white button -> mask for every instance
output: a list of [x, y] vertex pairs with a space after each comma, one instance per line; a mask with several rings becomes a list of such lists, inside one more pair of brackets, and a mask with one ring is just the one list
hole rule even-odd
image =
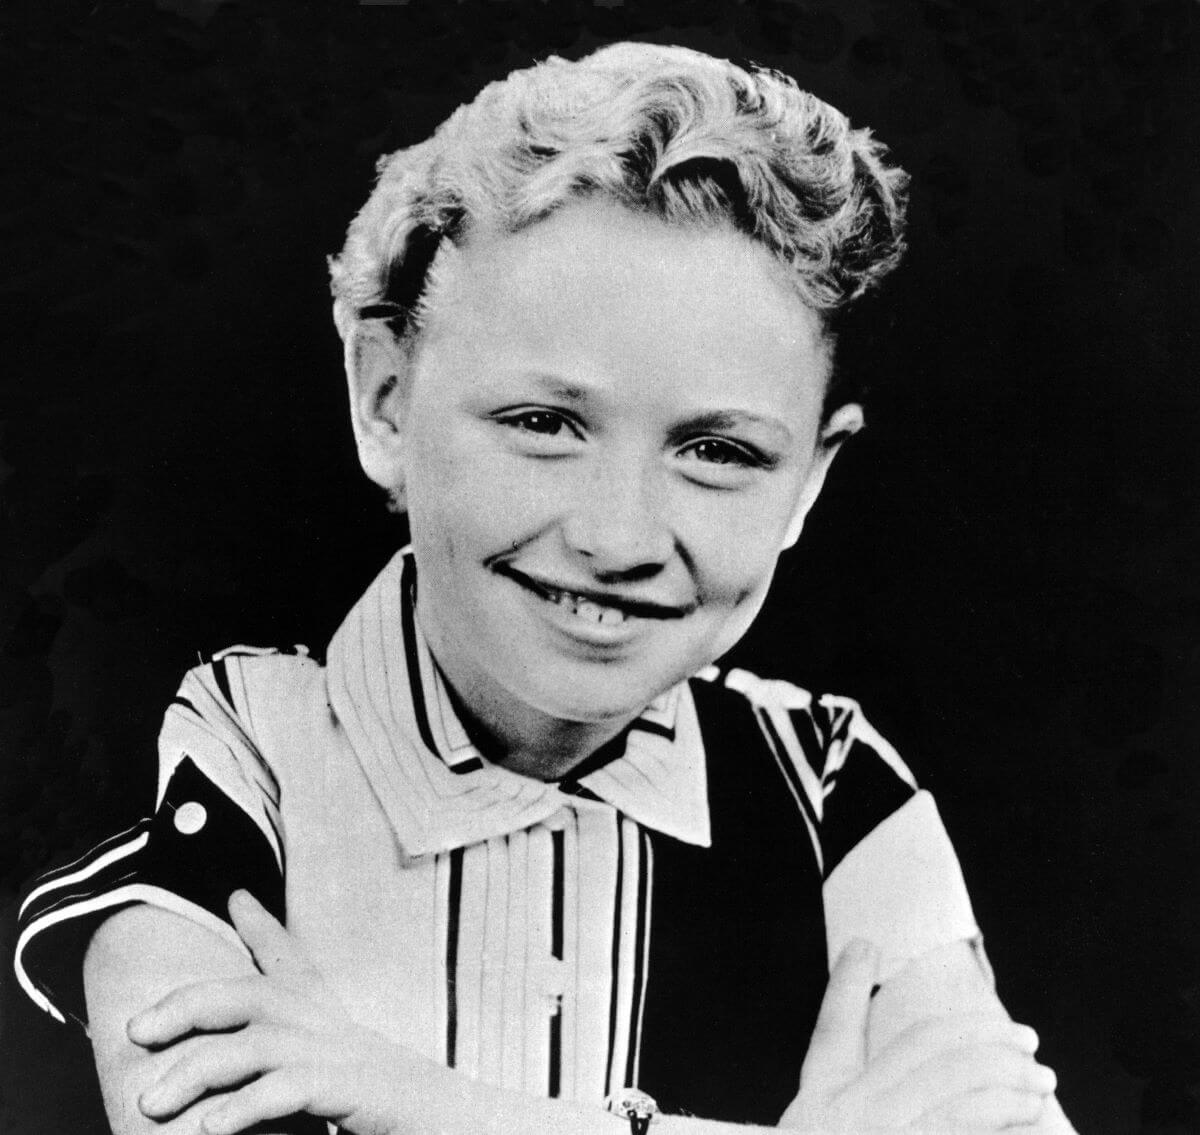
[[203, 828], [207, 820], [207, 811], [200, 803], [192, 801], [182, 805], [176, 810], [174, 818], [174, 825], [179, 832], [186, 835], [195, 834]]

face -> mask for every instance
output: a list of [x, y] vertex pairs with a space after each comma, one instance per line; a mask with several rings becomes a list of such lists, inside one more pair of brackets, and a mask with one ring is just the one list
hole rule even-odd
[[814, 497], [833, 449], [822, 436], [821, 407], [828, 367], [817, 318], [784, 284], [769, 253], [731, 230], [682, 230], [604, 203], [575, 204], [517, 235], [477, 235], [457, 252], [410, 367], [379, 413], [410, 524], [418, 571], [418, 617], [433, 651], [460, 697], [486, 721], [490, 707], [512, 705], [559, 721], [596, 722], [630, 719], [657, 695], [717, 658], [742, 636], [761, 605], [792, 522]]

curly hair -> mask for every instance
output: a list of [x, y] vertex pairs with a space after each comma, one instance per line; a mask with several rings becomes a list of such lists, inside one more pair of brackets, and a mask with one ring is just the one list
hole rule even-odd
[[866, 130], [852, 128], [844, 115], [776, 71], [743, 68], [686, 48], [627, 43], [602, 49], [576, 62], [554, 57], [491, 84], [442, 124], [428, 141], [381, 158], [374, 192], [350, 226], [344, 249], [330, 260], [335, 319], [344, 338], [359, 317], [384, 317], [403, 336], [419, 331], [432, 264], [444, 239], [460, 245], [475, 227], [515, 233], [573, 201], [600, 196], [672, 224], [728, 224], [764, 245], [785, 267], [801, 299], [817, 312], [833, 313], [863, 295], [895, 267], [901, 257], [908, 176], [887, 160], [887, 149]]

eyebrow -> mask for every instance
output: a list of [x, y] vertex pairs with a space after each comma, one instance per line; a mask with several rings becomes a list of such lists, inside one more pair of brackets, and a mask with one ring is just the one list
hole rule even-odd
[[548, 394], [566, 401], [578, 403], [587, 400], [591, 393], [587, 387], [574, 384], [556, 375], [542, 372], [531, 372], [526, 375], [530, 378]]
[[792, 441], [793, 432], [784, 422], [776, 418], [757, 414], [746, 410], [725, 409], [704, 412], [690, 417], [673, 428], [671, 433], [681, 438], [699, 431], [726, 431], [749, 427], [765, 430], [771, 434], [774, 442], [784, 448]]
[[[701, 412], [684, 419], [670, 430], [671, 440], [682, 440], [698, 432], [715, 432], [748, 428], [760, 429], [770, 433], [773, 443], [785, 449], [793, 441], [793, 431], [780, 419], [746, 410], [729, 408]], [[575, 384], [555, 374], [535, 371], [526, 373], [526, 377], [531, 379], [549, 395], [576, 404], [587, 401], [595, 392], [585, 385]]]

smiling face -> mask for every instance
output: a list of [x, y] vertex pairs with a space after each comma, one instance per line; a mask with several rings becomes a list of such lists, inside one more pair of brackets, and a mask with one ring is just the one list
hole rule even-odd
[[375, 340], [362, 351], [355, 405], [360, 452], [372, 477], [397, 490], [408, 512], [419, 581], [418, 617], [433, 652], [460, 697], [481, 721], [536, 720], [625, 724], [656, 696], [726, 652], [744, 634], [766, 595], [779, 552], [816, 493], [836, 445], [829, 435], [854, 430], [858, 407], [844, 407], [830, 423], [820, 418], [828, 366], [817, 316], [788, 289], [768, 252], [730, 229], [679, 229], [606, 203], [576, 204], [514, 236], [477, 234], [457, 252], [410, 365]]

